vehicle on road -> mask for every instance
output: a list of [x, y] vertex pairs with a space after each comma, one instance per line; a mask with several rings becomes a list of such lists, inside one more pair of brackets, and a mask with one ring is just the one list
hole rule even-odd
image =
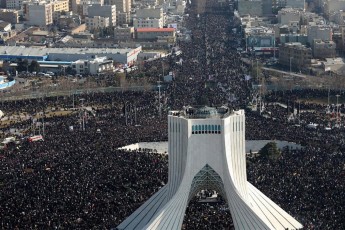
[[29, 143], [30, 142], [43, 141], [44, 141], [43, 136], [41, 135], [34, 135], [36, 136], [32, 136], [28, 138]]
[[16, 145], [20, 143], [21, 142], [17, 140], [16, 137], [8, 137], [4, 139], [0, 144], [0, 150], [2, 150], [15, 147]]

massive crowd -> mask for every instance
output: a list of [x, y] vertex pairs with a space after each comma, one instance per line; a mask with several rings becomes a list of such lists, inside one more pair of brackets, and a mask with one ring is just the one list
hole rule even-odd
[[[9, 128], [16, 128], [25, 136], [27, 132], [33, 132], [32, 124], [39, 112], [46, 124], [43, 142], [23, 143], [15, 149], [0, 152], [0, 228], [5, 229], [107, 229], [115, 227], [167, 182], [167, 156], [141, 150], [129, 152], [117, 148], [134, 142], [167, 140], [166, 110], [179, 109], [185, 105], [214, 105], [227, 104], [235, 108], [244, 108], [251, 100], [251, 81], [246, 81], [244, 77], [250, 70], [240, 62], [240, 56], [233, 47], [233, 41], [240, 41], [239, 35], [230, 32], [235, 23], [230, 16], [222, 13], [216, 14], [210, 12], [198, 15], [192, 7], [188, 5], [186, 25], [192, 32], [191, 41], [179, 41], [178, 45], [182, 52], [181, 57], [169, 56], [162, 63], [175, 72], [175, 80], [167, 86], [160, 101], [163, 105], [163, 116], [159, 117], [158, 92], [130, 92], [100, 93], [9, 102], [2, 102], [1, 109], [8, 116], [21, 116], [20, 120], [14, 121], [1, 128], [2, 136], [8, 135]], [[300, 109], [299, 122], [317, 122], [326, 124], [330, 118], [325, 113], [326, 106], [301, 102], [297, 98], [324, 96], [328, 93], [312, 90], [271, 93], [265, 96], [265, 108], [270, 116], [263, 116], [256, 112], [246, 110], [246, 139], [277, 139], [303, 143], [303, 150], [284, 150], [281, 158], [275, 160], [252, 158], [248, 161], [248, 180], [303, 224], [306, 229], [345, 229], [345, 223], [345, 179], [344, 132], [341, 128], [330, 130], [318, 129], [308, 129], [303, 125], [297, 126], [287, 120], [288, 111], [275, 103], [290, 103], [288, 108], [298, 104]], [[200, 203], [192, 199], [185, 216], [183, 229], [232, 229], [230, 213], [223, 201], [213, 205]], [[161, 59], [144, 64], [145, 71], [150, 72], [155, 66], [155, 71], [162, 67]], [[91, 108], [93, 113], [71, 110], [73, 102], [78, 109], [82, 104]], [[211, 9], [218, 1], [207, 1], [207, 9]], [[85, 123], [85, 131], [82, 125], [82, 119]]]
[[220, 229], [233, 230], [234, 228], [229, 208], [228, 208], [226, 203], [221, 197], [215, 202], [203, 202], [203, 200], [199, 198], [195, 197], [190, 202], [187, 208], [186, 213], [182, 227], [183, 230], [196, 230], [201, 229], [206, 230], [210, 229], [215, 230]]
[[[2, 229], [108, 229], [117, 225], [161, 187], [167, 182], [167, 156], [146, 152], [126, 152], [117, 148], [135, 141], [166, 140], [165, 127], [165, 122], [161, 122], [157, 117], [157, 112], [151, 102], [154, 98], [154, 93], [141, 93], [129, 92], [116, 94], [89, 95], [89, 99], [95, 115], [89, 114], [85, 117], [85, 131], [83, 131], [79, 111], [68, 115], [61, 115], [57, 112], [45, 118], [45, 134], [43, 142], [24, 142], [16, 149], [2, 152], [0, 160], [0, 188], [1, 196], [0, 225]], [[18, 111], [21, 106], [25, 107], [24, 102], [4, 103], [5, 111]], [[60, 106], [69, 104], [61, 98], [58, 102], [54, 100], [45, 100], [45, 106]], [[21, 132], [25, 126], [30, 126], [32, 120], [11, 125]], [[137, 102], [136, 106], [127, 104], [127, 126], [123, 111], [125, 101]], [[37, 107], [43, 102], [39, 100], [30, 102], [32, 107]], [[137, 119], [134, 118], [134, 108]]]

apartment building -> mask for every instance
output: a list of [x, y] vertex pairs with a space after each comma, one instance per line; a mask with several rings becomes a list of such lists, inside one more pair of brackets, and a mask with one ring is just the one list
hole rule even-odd
[[305, 68], [309, 66], [311, 62], [312, 56], [312, 49], [305, 46], [300, 43], [285, 43], [279, 47], [279, 63], [287, 67], [291, 67], [293, 70]]
[[129, 41], [133, 39], [134, 35], [134, 28], [132, 27], [116, 27], [118, 28], [114, 28], [114, 39], [117, 41]]
[[107, 5], [116, 5], [117, 12], [125, 13], [129, 14], [131, 12], [132, 4], [131, 0], [104, 0], [104, 4]]
[[10, 23], [15, 24], [19, 23], [19, 14], [18, 10], [12, 9], [0, 9], [0, 20], [2, 20]]
[[110, 26], [116, 26], [116, 6], [114, 5], [105, 5], [96, 4], [88, 6], [87, 12], [88, 11], [87, 15], [88, 17], [92, 17], [99, 16], [104, 18], [108, 17]]
[[314, 39], [320, 39], [324, 41], [331, 41], [332, 39], [332, 29], [330, 26], [326, 25], [317, 25], [313, 26], [310, 26], [309, 25], [307, 34], [308, 36], [308, 41], [310, 45], [312, 45]]
[[6, 8], [9, 9], [21, 9], [21, 8], [23, 1], [24, 0], [6, 0]]
[[63, 13], [65, 13], [69, 12], [70, 8], [69, 7], [69, 1], [67, 0], [59, 0], [52, 2], [53, 20], [56, 22], [60, 17]]
[[27, 6], [27, 14], [28, 24], [30, 25], [41, 26], [45, 26], [53, 24], [53, 5], [52, 3], [40, 2], [37, 2], [33, 3], [29, 3]]
[[164, 20], [163, 9], [161, 8], [150, 7], [146, 8], [136, 10], [136, 15], [133, 19], [133, 24], [134, 28], [163, 28], [164, 24]]
[[89, 17], [89, 16], [85, 18], [86, 26], [88, 30], [93, 30], [102, 28], [106, 28], [110, 26], [110, 22], [109, 17], [105, 17], [97, 16]]
[[313, 42], [312, 49], [313, 53], [313, 57], [316, 58], [324, 59], [325, 58], [332, 58], [336, 57], [336, 44], [332, 41], [324, 41], [320, 39], [314, 39]]
[[136, 18], [134, 19], [133, 20], [133, 24], [134, 28], [163, 28], [163, 19], [157, 18]]

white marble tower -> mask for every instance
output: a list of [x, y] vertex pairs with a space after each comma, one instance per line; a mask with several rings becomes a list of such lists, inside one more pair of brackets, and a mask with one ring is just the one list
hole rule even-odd
[[278, 230], [299, 229], [303, 226], [247, 181], [246, 170], [245, 141], [245, 116], [243, 110], [231, 111], [226, 107], [215, 108], [207, 107], [196, 108], [186, 107], [181, 111], [173, 111], [169, 113], [168, 120], [169, 145], [168, 149], [169, 157], [169, 182], [115, 229], [141, 229], [180, 230], [182, 225], [186, 208], [190, 200], [198, 192], [203, 189], [215, 190], [227, 200], [234, 224], [236, 230], [267, 229]]

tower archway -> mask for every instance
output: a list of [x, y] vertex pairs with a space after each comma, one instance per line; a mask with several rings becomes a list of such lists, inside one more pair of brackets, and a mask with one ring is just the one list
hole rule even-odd
[[234, 229], [234, 226], [226, 196], [223, 183], [221, 177], [207, 163], [194, 177], [192, 182], [188, 200], [188, 205], [186, 209], [181, 230], [185, 230], [193, 228], [202, 229]]
[[224, 185], [222, 180], [218, 173], [213, 170], [207, 163], [194, 177], [192, 182], [188, 201], [190, 201], [199, 191], [203, 190], [207, 190], [216, 191], [225, 199], [226, 199], [226, 193], [225, 195]]

